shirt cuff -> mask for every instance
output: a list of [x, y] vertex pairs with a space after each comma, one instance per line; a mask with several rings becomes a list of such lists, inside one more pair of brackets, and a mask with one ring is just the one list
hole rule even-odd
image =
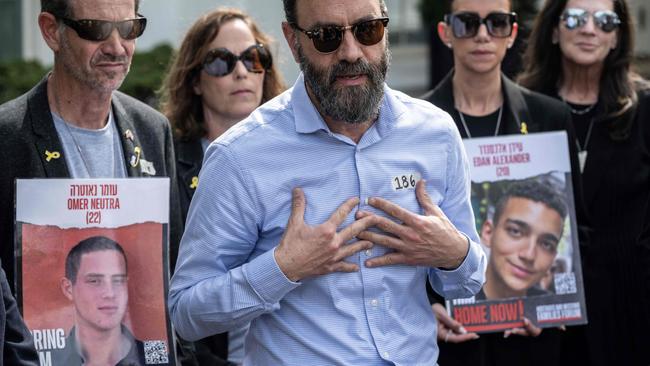
[[252, 288], [260, 297], [264, 302], [272, 304], [279, 302], [284, 296], [292, 290], [300, 286], [300, 283], [293, 282], [288, 279], [281, 270], [276, 262], [274, 254], [275, 248], [270, 250], [251, 261], [243, 265], [243, 270], [247, 280]]
[[435, 269], [440, 272], [441, 277], [445, 280], [452, 279], [464, 279], [469, 277], [476, 272], [479, 267], [483, 254], [483, 250], [479, 244], [472, 241], [467, 235], [463, 234], [467, 239], [469, 244], [468, 247], [468, 251], [462, 263], [457, 268], [450, 270], [439, 268]]

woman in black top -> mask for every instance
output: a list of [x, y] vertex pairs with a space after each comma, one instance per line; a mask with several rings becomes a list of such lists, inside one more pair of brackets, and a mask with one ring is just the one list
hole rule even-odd
[[[186, 218], [191, 199], [199, 182], [199, 174], [205, 149], [215, 139], [232, 126], [249, 115], [255, 108], [279, 94], [284, 88], [283, 80], [273, 64], [269, 48], [270, 38], [261, 32], [253, 20], [247, 15], [236, 9], [219, 9], [206, 14], [197, 20], [186, 34], [171, 66], [162, 90], [162, 111], [169, 119], [174, 129], [177, 172], [183, 220]], [[187, 345], [182, 351], [185, 365], [227, 365], [227, 360], [241, 363], [245, 328], [230, 333], [218, 334], [194, 343], [194, 353]], [[204, 184], [218, 184], [218, 182], [208, 182]]]
[[[511, 3], [507, 0], [453, 0], [452, 11], [438, 27], [440, 37], [453, 51], [455, 68], [438, 86], [422, 97], [450, 114], [456, 123], [462, 137], [467, 138], [566, 130], [571, 139], [574, 139], [569, 109], [557, 100], [523, 88], [517, 85], [501, 73], [501, 64], [508, 48], [513, 44], [517, 34], [517, 25], [511, 13]], [[493, 366], [510, 365], [555, 365], [559, 359], [560, 342], [558, 329], [539, 329], [528, 323], [527, 327], [509, 330], [504, 333], [464, 334], [457, 324], [445, 314], [440, 304], [434, 304], [438, 324], [439, 364], [444, 366], [463, 365]], [[580, 203], [580, 180], [576, 149], [572, 143], [569, 147], [571, 154], [575, 200]], [[470, 25], [477, 16], [481, 18], [490, 17], [489, 21], [498, 25], [489, 30], [484, 23], [475, 28]], [[576, 204], [577, 213], [581, 212], [581, 204]], [[438, 303], [443, 299], [437, 298]]]
[[520, 79], [521, 84], [564, 101], [571, 108], [577, 136], [576, 145], [579, 149], [585, 204], [591, 230], [587, 241], [580, 242], [589, 325], [570, 328], [565, 335], [564, 364], [609, 365], [650, 365], [650, 307], [642, 279], [647, 278], [650, 267], [642, 264], [642, 258], [648, 258], [648, 246], [638, 245], [638, 238], [644, 224], [644, 206], [650, 194], [650, 120], [648, 83], [629, 70], [634, 48], [632, 19], [626, 0], [547, 0], [536, 21], [525, 57], [526, 70]]

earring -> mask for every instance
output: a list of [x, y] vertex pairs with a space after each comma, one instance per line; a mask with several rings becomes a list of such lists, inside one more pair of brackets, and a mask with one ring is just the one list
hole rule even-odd
[[447, 43], [446, 46], [451, 49], [452, 48], [452, 44], [451, 43]]

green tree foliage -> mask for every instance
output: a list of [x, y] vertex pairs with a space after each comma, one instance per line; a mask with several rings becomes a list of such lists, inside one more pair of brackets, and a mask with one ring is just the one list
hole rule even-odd
[[157, 106], [156, 92], [161, 86], [173, 52], [173, 48], [167, 44], [162, 44], [147, 52], [136, 53], [133, 58], [130, 72], [121, 87], [121, 91], [138, 99], [152, 106]]
[[29, 90], [43, 78], [47, 72], [47, 68], [43, 67], [38, 61], [30, 61], [14, 60], [0, 63], [0, 104], [15, 98], [23, 94]]

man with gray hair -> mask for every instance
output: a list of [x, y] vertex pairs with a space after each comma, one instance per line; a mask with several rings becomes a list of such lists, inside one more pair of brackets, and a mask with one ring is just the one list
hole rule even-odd
[[170, 287], [171, 318], [179, 334], [189, 340], [198, 339], [252, 322], [245, 344], [244, 365], [435, 365], [438, 353], [435, 337], [436, 324], [427, 299], [424, 283], [427, 278], [434, 289], [449, 297], [469, 297], [476, 293], [484, 282], [486, 259], [479, 245], [469, 198], [469, 169], [458, 132], [449, 116], [430, 104], [392, 90], [384, 84], [390, 60], [386, 30], [389, 21], [383, 0], [311, 0], [285, 1], [284, 35], [302, 72], [292, 89], [267, 103], [215, 141], [207, 150], [198, 188], [192, 202], [175, 272]]
[[54, 54], [54, 64], [51, 72], [29, 92], [0, 106], [0, 135], [3, 141], [0, 153], [7, 158], [0, 160], [0, 200], [5, 203], [0, 210], [0, 256], [7, 269], [10, 284], [14, 286], [14, 206], [16, 178], [113, 178], [162, 176], [171, 178], [170, 257], [174, 262], [182, 228], [178, 199], [171, 129], [166, 118], [152, 108], [118, 91], [129, 70], [137, 38], [143, 34], [147, 23], [146, 18], [138, 14], [139, 0], [42, 0], [38, 23], [43, 38]]

